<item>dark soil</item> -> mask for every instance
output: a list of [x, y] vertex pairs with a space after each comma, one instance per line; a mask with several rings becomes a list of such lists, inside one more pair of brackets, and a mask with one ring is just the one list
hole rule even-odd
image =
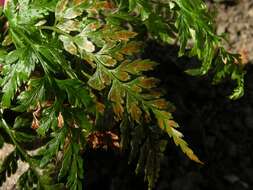
[[253, 61], [253, 4], [253, 0], [214, 0], [217, 2], [224, 2], [221, 4], [209, 4], [211, 9], [212, 10], [217, 13], [216, 21], [217, 23], [217, 33], [220, 34], [225, 33], [226, 37], [228, 41], [227, 45], [227, 49], [233, 52], [238, 52], [242, 54], [244, 59], [244, 63], [247, 63], [247, 61]]

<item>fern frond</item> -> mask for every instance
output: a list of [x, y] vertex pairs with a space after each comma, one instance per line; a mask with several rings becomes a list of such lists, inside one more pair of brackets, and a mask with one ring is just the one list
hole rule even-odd
[[[140, 58], [147, 40], [152, 39], [164, 43], [179, 42], [180, 49], [179, 55], [187, 54], [186, 48], [191, 47], [189, 56], [195, 56], [203, 63], [200, 67], [185, 71], [193, 75], [205, 75], [212, 69], [214, 77], [213, 83], [217, 83], [228, 76], [237, 82], [237, 87], [230, 98], [235, 99], [243, 95], [244, 72], [239, 55], [227, 52], [222, 46], [222, 37], [215, 34], [212, 18], [208, 13], [204, 3], [200, 0], [171, 0], [167, 1], [159, 0], [88, 0], [84, 1], [76, 0], [17, 0], [6, 2], [3, 8], [0, 4], [0, 64], [1, 78], [0, 82], [1, 98], [1, 117], [0, 126], [15, 147], [14, 151], [8, 156], [0, 171], [1, 183], [5, 180], [6, 175], [16, 172], [17, 159], [21, 158], [29, 164], [29, 168], [20, 178], [17, 186], [21, 189], [62, 189], [66, 187], [72, 190], [83, 189], [84, 171], [82, 153], [86, 150], [91, 134], [98, 134], [104, 120], [112, 120], [106, 126], [102, 126], [104, 131], [109, 130], [116, 124], [120, 123], [121, 137], [121, 145], [126, 148], [130, 147], [129, 162], [137, 160], [136, 173], [143, 173], [151, 190], [159, 177], [160, 164], [163, 157], [167, 142], [164, 138], [164, 133], [168, 135], [186, 156], [198, 163], [202, 163], [189, 147], [172, 116], [174, 109], [173, 104], [163, 98], [163, 93], [158, 87], [159, 80], [145, 73], [152, 71], [157, 65], [155, 61]], [[13, 114], [14, 123], [6, 122], [3, 114], [6, 110]], [[35, 155], [29, 155], [27, 146], [31, 144], [36, 144], [34, 149], [41, 148]], [[5, 141], [5, 134], [0, 134], [0, 149]], [[110, 117], [105, 116], [105, 110], [110, 110]], [[37, 143], [38, 138], [41, 142]], [[113, 134], [108, 132], [109, 136]]]

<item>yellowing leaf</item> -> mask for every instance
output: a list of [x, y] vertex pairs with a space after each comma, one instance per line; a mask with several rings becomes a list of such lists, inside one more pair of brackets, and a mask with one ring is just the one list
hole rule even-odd
[[141, 48], [141, 44], [137, 42], [133, 41], [128, 43], [121, 49], [121, 53], [127, 55], [131, 55], [135, 54], [139, 52]]
[[113, 71], [114, 75], [120, 80], [123, 81], [127, 81], [131, 79], [131, 77], [129, 73], [125, 70], [124, 71], [125, 65], [129, 64], [127, 63], [129, 62], [125, 61], [121, 63], [118, 68], [117, 68]]
[[73, 0], [74, 4], [76, 5], [80, 4], [83, 0]]
[[12, 38], [10, 34], [8, 34], [4, 39], [2, 43], [2, 46], [8, 46], [12, 44], [13, 42], [12, 43]]
[[113, 110], [116, 115], [116, 119], [119, 120], [121, 120], [123, 117], [124, 109], [122, 105], [122, 104], [115, 102], [117, 103], [113, 102], [112, 106], [113, 104]]
[[118, 83], [114, 81], [112, 86], [108, 95], [108, 99], [114, 102], [119, 102], [117, 103], [123, 104], [124, 102], [124, 98], [126, 94], [125, 90], [120, 87], [120, 85], [118, 85]]
[[135, 32], [127, 31], [122, 31], [124, 30], [116, 32], [114, 34], [111, 38], [114, 40], [119, 40], [126, 41], [130, 40], [130, 39], [135, 37], [137, 34]]
[[153, 100], [149, 102], [150, 105], [158, 109], [163, 110], [167, 109], [168, 107], [168, 102], [164, 99], [156, 99], [158, 100]]
[[175, 129], [171, 127], [168, 129], [172, 130], [169, 132], [173, 134], [173, 136], [177, 136], [178, 138], [182, 138], [183, 136], [183, 134]]
[[91, 53], [95, 51], [95, 47], [93, 43], [87, 39], [87, 37], [80, 36], [76, 36], [75, 38], [75, 42], [80, 49], [85, 51]]
[[73, 20], [70, 20], [57, 24], [57, 26], [55, 26], [65, 32], [70, 33], [72, 31], [79, 31], [80, 29], [80, 22], [78, 22]]
[[102, 63], [104, 65], [108, 67], [114, 67], [117, 63], [117, 61], [111, 57], [107, 55], [99, 55], [97, 56], [98, 58]]
[[129, 109], [130, 114], [131, 116], [136, 122], [141, 123], [141, 120], [140, 120], [142, 112], [140, 108], [139, 108], [137, 104], [131, 104], [130, 108]]
[[61, 17], [63, 13], [67, 6], [68, 2], [68, 0], [61, 0], [57, 3], [55, 11], [56, 18], [57, 18]]
[[[190, 148], [189, 149], [187, 142], [182, 139], [184, 135], [173, 127], [178, 127], [178, 124], [170, 119], [172, 119], [172, 118], [170, 113], [163, 111], [156, 111], [155, 109], [154, 113], [157, 120], [158, 125], [162, 130], [166, 131], [169, 136], [173, 139], [174, 143], [178, 146], [180, 146], [181, 150], [192, 160], [198, 163], [203, 164], [203, 162], [199, 160], [199, 159]], [[169, 116], [168, 118], [165, 116]]]
[[142, 88], [140, 87], [136, 84], [135, 84], [131, 86], [131, 90], [136, 93], [141, 93], [142, 92]]
[[132, 74], [137, 75], [141, 74], [141, 72], [152, 70], [152, 69], [158, 64], [154, 62], [149, 60], [137, 60], [129, 63], [125, 62], [123, 63], [125, 64], [121, 64], [120, 67], [121, 67], [120, 69], [124, 71], [128, 72]]
[[123, 81], [127, 81], [131, 79], [131, 77], [127, 72], [123, 71], [118, 71], [120, 72], [116, 72], [115, 74], [119, 80]]
[[99, 113], [103, 114], [105, 110], [105, 105], [104, 104], [100, 102], [96, 102], [96, 109]]
[[94, 2], [89, 0], [87, 1], [88, 0], [83, 1], [85, 0], [78, 2], [76, 1], [74, 5], [73, 5], [69, 8], [65, 10], [63, 17], [67, 19], [73, 19], [79, 16], [81, 16], [84, 11], [89, 8], [92, 3], [94, 3]]
[[117, 82], [114, 81], [112, 86], [108, 95], [108, 99], [113, 102], [113, 108], [114, 112], [116, 115], [116, 119], [118, 119], [118, 120], [123, 118], [124, 109], [122, 105], [125, 101], [124, 102], [124, 98], [126, 94], [125, 90], [121, 88], [120, 87], [117, 83]]
[[73, 19], [81, 15], [83, 11], [79, 9], [70, 8], [66, 10], [64, 15], [63, 16], [64, 18], [69, 19]]
[[75, 45], [71, 39], [63, 35], [60, 35], [59, 38], [63, 43], [64, 47], [65, 50], [74, 55], [78, 54], [77, 53], [77, 49]]
[[108, 85], [112, 84], [111, 83], [111, 79], [105, 71], [101, 70], [99, 74], [101, 75], [99, 75], [101, 80], [103, 83], [103, 84]]
[[99, 22], [98, 20], [98, 22], [94, 22], [87, 25], [83, 30], [81, 34], [87, 34], [89, 32], [95, 31], [101, 27], [101, 24]]
[[159, 81], [159, 80], [153, 77], [149, 77], [149, 78], [143, 76], [141, 77], [140, 77], [136, 80], [138, 80], [138, 85], [143, 88], [150, 89], [156, 87], [156, 86]]
[[96, 9], [103, 9], [101, 10], [108, 9], [112, 9], [113, 8], [113, 4], [107, 1], [98, 2], [100, 1], [96, 2], [96, 5], [93, 7]]
[[124, 59], [124, 57], [121, 53], [117, 52], [114, 54], [114, 58], [118, 61], [123, 61]]
[[148, 92], [150, 93], [142, 94], [142, 97], [146, 100], [151, 100], [160, 98], [162, 96], [162, 92], [157, 90], [151, 90], [153, 91]]
[[105, 88], [105, 85], [102, 81], [100, 77], [100, 71], [98, 68], [96, 71], [90, 79], [89, 78], [88, 84], [93, 88], [100, 91], [101, 90]]
[[132, 119], [138, 123], [140, 124], [141, 122], [141, 118], [142, 112], [138, 105], [138, 102], [132, 97], [130, 96], [132, 95], [128, 95], [127, 98], [127, 105], [126, 105], [128, 113], [130, 114]]

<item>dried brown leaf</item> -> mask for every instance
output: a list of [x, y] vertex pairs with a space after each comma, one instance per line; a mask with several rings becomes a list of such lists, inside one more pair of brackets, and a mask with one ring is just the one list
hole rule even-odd
[[37, 118], [35, 117], [34, 116], [31, 127], [33, 129], [38, 129], [39, 127], [39, 122]]
[[59, 114], [57, 118], [58, 124], [58, 128], [62, 128], [64, 125], [64, 119], [61, 112], [59, 112]]

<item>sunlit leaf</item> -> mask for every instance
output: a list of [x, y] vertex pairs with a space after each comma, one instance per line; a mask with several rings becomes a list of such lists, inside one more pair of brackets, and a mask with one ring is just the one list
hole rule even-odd
[[78, 48], [80, 48], [81, 51], [85, 51], [91, 53], [95, 51], [95, 47], [93, 43], [86, 38], [88, 37], [80, 36], [76, 36], [75, 39], [75, 43], [77, 44]]
[[65, 50], [72, 54], [76, 55], [77, 53], [77, 48], [73, 41], [71, 41], [73, 40], [63, 35], [62, 35], [60, 36], [59, 37], [59, 38], [63, 43]]

